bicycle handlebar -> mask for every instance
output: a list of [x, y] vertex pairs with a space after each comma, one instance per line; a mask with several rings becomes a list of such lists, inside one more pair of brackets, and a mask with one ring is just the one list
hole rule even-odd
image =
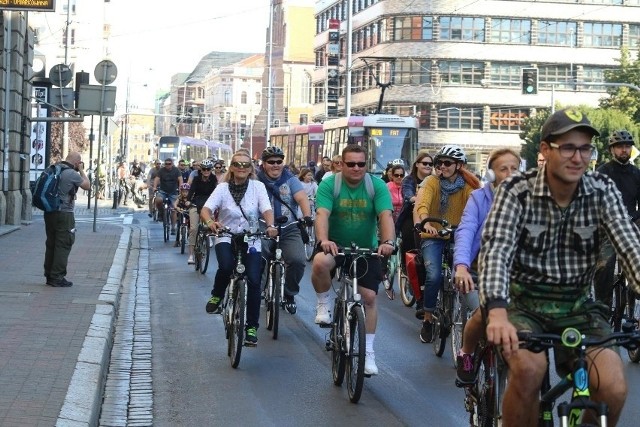
[[244, 230], [240, 232], [235, 233], [231, 231], [228, 227], [222, 227], [216, 232], [211, 232], [211, 234], [217, 237], [225, 236], [234, 237], [242, 236], [253, 237], [262, 237], [266, 236], [266, 233], [261, 231], [252, 232], [248, 230]]
[[625, 324], [623, 327], [623, 332], [615, 332], [604, 337], [592, 337], [588, 338], [583, 335], [576, 328], [568, 328], [564, 330], [562, 334], [540, 333], [536, 333], [525, 331], [519, 331], [517, 334], [520, 341], [520, 348], [529, 350], [535, 353], [539, 353], [545, 350], [553, 347], [559, 345], [570, 348], [582, 347], [583, 348], [603, 346], [614, 346], [618, 345], [630, 350], [634, 350], [640, 347], [640, 331], [635, 330], [635, 324]]
[[443, 228], [438, 231], [438, 235], [442, 237], [447, 236], [454, 232], [456, 226], [450, 226], [447, 220], [441, 218], [431, 217], [427, 217], [420, 222], [419, 227], [415, 227], [419, 233], [424, 231], [424, 225], [428, 222], [432, 222], [439, 223]]

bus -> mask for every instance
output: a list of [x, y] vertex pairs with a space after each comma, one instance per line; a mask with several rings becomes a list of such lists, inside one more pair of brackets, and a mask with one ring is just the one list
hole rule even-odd
[[158, 147], [159, 159], [163, 161], [168, 158], [172, 158], [176, 162], [182, 158], [190, 162], [194, 160], [202, 160], [213, 155], [219, 158], [230, 157], [231, 147], [227, 145], [211, 141], [188, 137], [170, 136], [161, 136], [158, 142]]
[[293, 162], [298, 166], [306, 166], [310, 160], [319, 162], [323, 156], [330, 158], [341, 153], [343, 148], [348, 144], [354, 143], [363, 146], [367, 151], [369, 172], [380, 175], [384, 172], [387, 163], [395, 159], [403, 159], [407, 166], [412, 165], [418, 150], [418, 119], [414, 117], [403, 117], [395, 115], [379, 114], [364, 116], [353, 116], [325, 121], [321, 124], [317, 123], [306, 125], [278, 127], [270, 130], [270, 144], [280, 147], [285, 154], [286, 163]]

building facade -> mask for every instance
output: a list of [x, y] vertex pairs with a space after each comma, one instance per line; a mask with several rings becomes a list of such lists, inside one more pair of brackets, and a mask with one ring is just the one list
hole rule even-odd
[[[640, 38], [640, 0], [551, 0], [543, 2], [494, 0], [471, 2], [459, 0], [426, 1], [380, 0], [355, 0], [351, 2], [351, 44], [347, 43], [348, 8], [346, 0], [319, 0], [316, 5], [315, 70], [313, 74], [314, 100], [313, 119], [322, 119], [325, 110], [327, 39], [329, 19], [341, 20], [340, 42], [341, 64], [340, 104], [344, 115], [347, 66], [351, 71], [351, 113], [368, 113], [375, 110], [381, 92], [375, 79], [394, 83], [385, 92], [383, 112], [419, 116], [421, 145], [434, 152], [447, 143], [459, 144], [467, 150], [473, 167], [480, 172], [490, 149], [503, 146], [520, 147], [520, 121], [540, 108], [549, 107], [554, 103], [565, 105], [583, 104], [596, 106], [600, 98], [606, 96], [604, 73], [616, 67], [622, 46], [637, 51]], [[523, 93], [522, 73], [524, 68], [536, 68], [538, 89], [531, 93]], [[350, 64], [345, 64], [349, 48], [353, 59]]]

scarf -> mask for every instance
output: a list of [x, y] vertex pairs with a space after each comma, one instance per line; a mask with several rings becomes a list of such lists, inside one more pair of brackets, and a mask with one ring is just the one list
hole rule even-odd
[[[276, 218], [282, 215], [282, 203], [276, 195], [279, 194], [279, 190], [280, 186], [288, 181], [294, 175], [290, 173], [287, 169], [283, 169], [281, 176], [277, 179], [275, 181], [267, 176], [263, 169], [260, 169], [257, 174], [258, 178], [265, 186], [270, 196], [271, 201], [273, 208], [274, 214]], [[288, 206], [287, 207], [288, 210], [292, 210]], [[296, 213], [291, 212], [292, 216]]]
[[440, 210], [441, 214], [444, 214], [446, 210], [448, 202], [448, 197], [452, 194], [456, 193], [464, 187], [465, 181], [459, 173], [455, 180], [452, 182], [446, 179], [441, 179], [440, 184]]
[[229, 191], [233, 199], [238, 206], [240, 206], [240, 203], [246, 192], [249, 184], [249, 178], [242, 184], [237, 184], [232, 180], [229, 181], [228, 184]]

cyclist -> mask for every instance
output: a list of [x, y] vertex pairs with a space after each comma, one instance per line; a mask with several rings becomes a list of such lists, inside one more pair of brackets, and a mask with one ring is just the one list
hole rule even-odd
[[318, 185], [313, 178], [313, 174], [311, 170], [307, 168], [302, 168], [298, 177], [298, 178], [302, 183], [303, 188], [306, 194], [309, 199], [315, 199], [317, 191]]
[[[630, 161], [631, 151], [634, 145], [634, 138], [627, 130], [617, 130], [610, 135], [608, 147], [613, 159], [599, 167], [597, 171], [606, 175], [613, 180], [621, 194], [629, 216], [637, 223], [640, 216], [640, 170]], [[595, 297], [611, 308], [615, 268], [615, 256], [613, 248], [609, 239], [604, 238], [594, 278]]]
[[[178, 198], [174, 201], [173, 207], [176, 212], [188, 212], [189, 208], [190, 208], [191, 204], [188, 197], [190, 189], [190, 185], [188, 183], [184, 183], [180, 185], [180, 190]], [[179, 237], [180, 236], [176, 235], [176, 239], [174, 244], [174, 248], [179, 246]]]
[[178, 169], [182, 177], [184, 183], [188, 182], [191, 172], [190, 168], [187, 167], [187, 161], [183, 159], [180, 159], [178, 163]]
[[189, 210], [190, 226], [188, 243], [189, 249], [189, 253], [188, 264], [194, 264], [194, 246], [198, 229], [200, 212], [206, 201], [217, 186], [218, 181], [212, 170], [214, 163], [211, 159], [206, 159], [201, 162], [199, 174], [194, 178], [189, 191], [188, 200], [192, 202]]
[[[284, 153], [279, 147], [269, 146], [261, 154], [262, 164], [258, 173], [258, 178], [265, 186], [272, 204], [275, 218], [285, 215], [288, 219], [284, 226], [297, 221], [298, 205], [307, 225], [312, 225], [311, 213], [308, 198], [300, 181], [297, 177], [284, 167]], [[299, 228], [295, 226], [290, 226], [282, 229], [280, 237], [280, 246], [286, 267], [283, 303], [285, 310], [291, 314], [295, 314], [297, 310], [295, 298], [299, 291], [299, 284], [304, 274], [306, 262], [304, 247]], [[266, 240], [262, 243], [266, 260], [271, 258], [274, 242]]]
[[[600, 135], [584, 114], [572, 107], [553, 113], [542, 126], [540, 149], [547, 163], [541, 168], [510, 176], [497, 190], [483, 230], [479, 262], [479, 293], [481, 305], [487, 310], [487, 338], [490, 343], [501, 346], [510, 370], [503, 403], [503, 425], [537, 425], [539, 388], [547, 366], [545, 354], [518, 349], [517, 330], [529, 330], [535, 333], [561, 333], [566, 327], [574, 327], [589, 337], [607, 336], [611, 333], [607, 307], [589, 298], [592, 278], [603, 232], [610, 238], [632, 289], [640, 292], [640, 232], [630, 220], [614, 182], [602, 174], [587, 172], [593, 148], [592, 137]], [[608, 404], [610, 426], [616, 424], [625, 401], [627, 389], [621, 358], [616, 350], [609, 348], [593, 348], [588, 353], [588, 369], [597, 375], [590, 375], [591, 400]], [[573, 359], [570, 351], [556, 350], [554, 354], [558, 373], [565, 374]]]
[[404, 204], [404, 199], [402, 193], [402, 182], [405, 176], [405, 171], [404, 166], [398, 164], [391, 167], [390, 172], [390, 176], [391, 180], [386, 184], [389, 190], [392, 197], [393, 213], [394, 224]]
[[[334, 258], [338, 252], [338, 246], [347, 247], [353, 242], [364, 248], [372, 248], [378, 246], [378, 254], [389, 257], [395, 248], [395, 236], [392, 215], [391, 195], [383, 181], [376, 177], [370, 177], [376, 194], [372, 200], [367, 191], [365, 179], [366, 151], [359, 145], [349, 144], [342, 151], [343, 167], [341, 175], [342, 183], [338, 197], [334, 197], [336, 175], [323, 179], [319, 186], [316, 199], [316, 214], [315, 227], [318, 243], [313, 257], [311, 281], [317, 294], [317, 302], [315, 324], [330, 324], [331, 320], [329, 305], [332, 296], [331, 285], [331, 271], [336, 265]], [[382, 267], [380, 258], [367, 259], [366, 273], [359, 280], [359, 289], [363, 299], [366, 313], [366, 343], [365, 374], [374, 375], [378, 373], [373, 347], [377, 321], [376, 297], [379, 284], [382, 280]], [[378, 244], [377, 237], [377, 223], [380, 223], [380, 234], [382, 243]]]
[[148, 198], [149, 211], [148, 216], [153, 218], [154, 205], [155, 201], [154, 200], [154, 194], [155, 190], [154, 186], [155, 178], [157, 174], [161, 167], [161, 162], [159, 159], [155, 159], [153, 167], [150, 168], [147, 176]]
[[222, 182], [224, 178], [226, 171], [224, 166], [224, 162], [221, 160], [219, 160], [214, 162], [214, 174], [218, 182]]
[[[172, 206], [178, 196], [178, 188], [183, 183], [181, 174], [177, 168], [175, 167], [171, 158], [167, 158], [164, 162], [164, 168], [160, 168], [154, 180], [154, 191], [158, 189], [158, 193], [155, 199], [155, 205], [159, 212], [162, 212], [163, 201], [167, 196]], [[177, 215], [175, 211], [173, 211], [171, 217], [171, 234], [175, 235], [176, 231], [175, 226]]]
[[[219, 184], [205, 203], [201, 211], [201, 220], [214, 232], [225, 226], [235, 233], [257, 228], [258, 217], [262, 216], [268, 225], [266, 233], [273, 238], [278, 233], [274, 225], [274, 218], [267, 192], [263, 184], [254, 178], [253, 167], [250, 156], [242, 152], [236, 152], [232, 157], [227, 181]], [[247, 305], [247, 318], [244, 344], [252, 346], [257, 345], [257, 330], [259, 326], [261, 258], [261, 239], [252, 238], [248, 241], [249, 248], [246, 254], [245, 265], [248, 282]], [[206, 305], [207, 313], [217, 313], [235, 265], [235, 253], [232, 251], [230, 237], [216, 238], [215, 249], [218, 265], [211, 296]], [[213, 212], [217, 212], [217, 221], [212, 218]]]
[[[422, 220], [428, 217], [444, 218], [451, 225], [459, 224], [463, 210], [472, 191], [480, 187], [480, 183], [476, 176], [465, 168], [467, 158], [462, 148], [456, 145], [444, 145], [435, 157], [435, 167], [441, 171], [440, 176], [431, 175], [423, 181], [424, 185], [417, 197], [414, 210], [414, 217], [417, 228]], [[443, 238], [437, 234], [442, 225], [426, 223], [423, 229], [419, 230], [421, 239], [421, 249], [425, 265], [425, 279], [423, 297], [423, 307], [417, 306], [417, 316], [423, 315], [422, 327], [419, 336], [420, 340], [424, 343], [430, 343], [433, 339], [433, 333], [432, 314], [436, 306], [438, 292], [442, 285], [442, 258], [445, 240], [448, 236]]]
[[342, 157], [341, 155], [337, 155], [332, 158], [331, 163], [330, 170], [323, 175], [321, 179], [323, 180], [328, 178], [333, 175], [342, 171]]
[[118, 183], [119, 191], [118, 195], [122, 202], [122, 206], [127, 206], [127, 201], [129, 194], [129, 187], [127, 182], [128, 178], [128, 171], [126, 167], [124, 162], [120, 161], [117, 170]]
[[477, 291], [471, 274], [473, 270], [477, 272], [477, 257], [480, 247], [482, 229], [493, 200], [493, 196], [497, 186], [508, 177], [517, 172], [521, 160], [517, 152], [509, 148], [501, 148], [490, 152], [485, 177], [486, 185], [482, 188], [472, 191], [464, 209], [461, 220], [455, 234], [455, 242], [453, 263], [454, 269], [454, 282], [457, 289], [465, 295], [468, 310], [473, 311], [473, 315], [467, 322], [464, 328], [461, 352], [457, 356], [457, 376], [460, 383], [467, 384], [473, 383], [475, 377], [472, 356], [474, 350], [483, 333], [483, 324], [480, 311], [476, 310], [479, 305]]

